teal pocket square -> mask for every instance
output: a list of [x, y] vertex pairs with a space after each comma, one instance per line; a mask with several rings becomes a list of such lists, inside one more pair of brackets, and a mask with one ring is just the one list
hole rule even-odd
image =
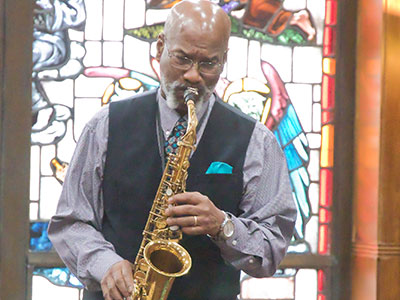
[[226, 163], [222, 162], [212, 162], [207, 170], [205, 174], [232, 174], [233, 167]]

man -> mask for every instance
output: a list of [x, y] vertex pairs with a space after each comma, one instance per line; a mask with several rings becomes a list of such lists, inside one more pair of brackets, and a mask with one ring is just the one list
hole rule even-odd
[[173, 7], [157, 42], [157, 58], [160, 62], [161, 78], [160, 90], [112, 104], [97, 114], [87, 125], [82, 134], [65, 180], [56, 215], [51, 219], [49, 235], [56, 249], [66, 264], [91, 291], [85, 290], [83, 300], [102, 299], [122, 299], [128, 297], [133, 289], [132, 266], [142, 238], [142, 232], [161, 177], [165, 160], [164, 145], [178, 120], [185, 116], [187, 110], [183, 101], [184, 89], [195, 86], [199, 91], [196, 113], [199, 119], [197, 148], [191, 158], [186, 192], [169, 198], [169, 202], [176, 205], [166, 210], [168, 226], [179, 225], [184, 233], [182, 244], [190, 253], [194, 264], [189, 274], [175, 280], [169, 300], [234, 299], [239, 292], [239, 269], [253, 276], [272, 276], [284, 255], [291, 237], [296, 216], [284, 157], [273, 135], [263, 126], [216, 99], [213, 91], [226, 60], [230, 26], [230, 19], [218, 6], [208, 1], [183, 1]]

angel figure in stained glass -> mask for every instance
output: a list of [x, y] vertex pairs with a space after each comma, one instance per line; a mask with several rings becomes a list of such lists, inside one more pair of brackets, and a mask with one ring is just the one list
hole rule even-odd
[[262, 60], [261, 65], [267, 84], [252, 78], [243, 78], [232, 82], [222, 79], [220, 84], [225, 86], [224, 92], [221, 96], [224, 101], [238, 108], [245, 113], [265, 124], [275, 135], [286, 156], [293, 194], [298, 211], [298, 217], [296, 221], [294, 240], [295, 244], [300, 244], [304, 240], [305, 226], [311, 216], [311, 212], [308, 194], [308, 188], [310, 184], [310, 180], [307, 168], [309, 161], [309, 148], [308, 141], [305, 134], [293, 105], [290, 100], [288, 94], [278, 73], [273, 66]]
[[84, 4], [83, 0], [36, 0], [34, 9], [33, 54], [32, 59], [33, 63], [32, 84], [32, 133], [31, 138], [32, 144], [51, 144], [59, 142], [66, 133], [66, 121], [72, 117], [71, 108], [65, 105], [59, 104], [54, 104], [47, 95], [42, 83], [51, 80], [62, 80], [68, 78], [75, 78], [82, 70], [82, 64], [81, 62], [84, 52], [83, 46], [74, 41], [73, 50], [68, 35], [68, 29], [74, 28], [75, 29], [79, 28], [84, 24], [86, 16]]

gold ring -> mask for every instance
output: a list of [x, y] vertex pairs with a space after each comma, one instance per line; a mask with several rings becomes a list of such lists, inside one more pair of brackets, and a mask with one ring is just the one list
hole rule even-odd
[[193, 216], [194, 218], [194, 225], [192, 226], [196, 227], [198, 222], [197, 216]]

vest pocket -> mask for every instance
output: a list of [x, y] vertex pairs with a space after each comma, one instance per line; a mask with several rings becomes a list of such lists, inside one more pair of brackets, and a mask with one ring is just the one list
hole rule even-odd
[[238, 206], [241, 200], [243, 189], [242, 173], [237, 172], [230, 174], [191, 174], [189, 177], [187, 187], [187, 191], [196, 191], [208, 196], [218, 208], [232, 213], [236, 215], [239, 213]]

